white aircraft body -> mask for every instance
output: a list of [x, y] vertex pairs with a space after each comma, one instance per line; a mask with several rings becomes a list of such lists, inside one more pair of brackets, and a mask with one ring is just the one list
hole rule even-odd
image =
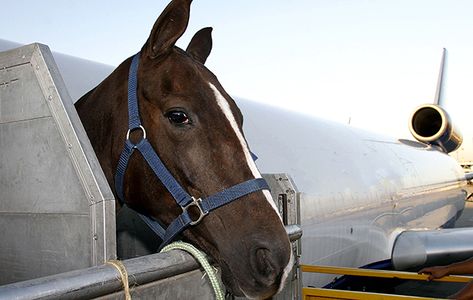
[[[418, 109], [440, 117], [439, 129], [421, 142], [402, 140], [375, 134], [348, 126], [242, 99], [235, 99], [244, 116], [244, 131], [252, 151], [258, 155], [257, 165], [262, 173], [289, 173], [301, 193], [302, 249], [301, 264], [359, 267], [392, 259], [400, 235], [407, 231], [424, 232], [452, 225], [464, 208], [467, 180], [461, 166], [445, 152], [458, 148], [461, 139], [451, 126], [448, 116], [444, 117], [437, 106], [428, 105]], [[60, 54], [53, 54], [71, 96], [76, 100], [112, 72], [112, 67]], [[334, 276], [304, 274], [304, 285], [323, 286], [332, 280]], [[0, 40], [0, 52], [18, 45]], [[428, 261], [429, 252], [425, 250], [423, 261]], [[424, 118], [423, 123], [430, 123]], [[446, 252], [450, 245], [445, 245]]]
[[[302, 263], [313, 265], [347, 266], [358, 267], [390, 259], [396, 239], [400, 233], [407, 230], [434, 229], [451, 224], [459, 215], [464, 207], [466, 182], [463, 170], [452, 157], [432, 146], [412, 141], [406, 141], [378, 135], [343, 125], [301, 115], [255, 103], [238, 101], [246, 122], [246, 135], [253, 150], [259, 155], [258, 165], [263, 173], [285, 172], [290, 174], [301, 192], [302, 244]], [[334, 277], [304, 274], [305, 284], [320, 286], [328, 283]]]

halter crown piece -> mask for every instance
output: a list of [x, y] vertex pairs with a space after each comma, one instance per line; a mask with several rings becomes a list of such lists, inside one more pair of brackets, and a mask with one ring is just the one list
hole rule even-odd
[[[182, 213], [172, 221], [170, 225], [166, 228], [155, 219], [147, 215], [138, 213], [142, 220], [161, 238], [162, 242], [159, 248], [160, 249], [169, 243], [180, 233], [190, 226], [198, 224], [208, 213], [245, 195], [265, 189], [270, 190], [264, 178], [259, 178], [253, 179], [237, 184], [215, 194], [202, 199], [197, 199], [189, 195], [182, 187], [167, 169], [149, 142], [146, 138], [146, 132], [140, 121], [137, 94], [137, 75], [140, 53], [138, 53], [133, 57], [129, 72], [128, 85], [128, 98], [129, 128], [126, 137], [124, 148], [120, 156], [115, 176], [115, 187], [120, 203], [124, 205], [123, 185], [124, 181], [124, 177], [129, 160], [135, 149], [139, 151], [158, 178], [170, 193], [178, 204], [182, 209]], [[141, 129], [142, 133], [142, 138], [138, 143], [133, 143], [129, 138], [130, 132]], [[189, 208], [195, 206], [199, 213], [198, 217], [193, 219], [189, 213]]]

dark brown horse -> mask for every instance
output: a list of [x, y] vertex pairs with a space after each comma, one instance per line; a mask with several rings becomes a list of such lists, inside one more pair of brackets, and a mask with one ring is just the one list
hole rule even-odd
[[[195, 197], [206, 197], [245, 181], [261, 176], [254, 163], [242, 132], [243, 117], [235, 103], [222, 87], [215, 76], [204, 65], [212, 46], [210, 27], [203, 29], [194, 36], [186, 51], [176, 47], [175, 42], [184, 32], [188, 23], [191, 0], [174, 0], [166, 8], [156, 22], [146, 43], [142, 48], [137, 77], [137, 96], [142, 123], [147, 132], [147, 138], [169, 171], [189, 194]], [[228, 290], [235, 295], [253, 298], [269, 297], [280, 289], [292, 265], [292, 256], [288, 237], [269, 193], [265, 190], [251, 193], [211, 212], [197, 225], [191, 227], [182, 233], [183, 237], [209, 254], [222, 267], [222, 278]], [[125, 61], [106, 79], [77, 102], [76, 107], [110, 185], [114, 187], [114, 176], [127, 131], [128, 118], [127, 97], [128, 73], [132, 58]], [[123, 194], [127, 205], [168, 225], [182, 211], [140, 155], [132, 154], [124, 178]]]

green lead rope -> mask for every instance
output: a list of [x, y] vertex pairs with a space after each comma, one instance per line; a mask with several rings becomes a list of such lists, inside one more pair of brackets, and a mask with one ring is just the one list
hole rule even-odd
[[224, 294], [218, 280], [216, 275], [216, 271], [209, 263], [204, 253], [199, 250], [192, 245], [181, 241], [176, 241], [164, 247], [160, 252], [165, 252], [176, 249], [184, 250], [193, 256], [200, 264], [202, 266], [210, 281], [212, 286], [217, 300], [224, 300]]

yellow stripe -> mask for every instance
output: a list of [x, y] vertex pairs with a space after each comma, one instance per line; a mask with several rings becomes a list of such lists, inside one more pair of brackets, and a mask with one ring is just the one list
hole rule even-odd
[[383, 294], [362, 292], [350, 291], [328, 289], [316, 288], [302, 288], [302, 300], [329, 299], [339, 299], [372, 300], [399, 300], [410, 299], [415, 300], [440, 299], [438, 298], [430, 298], [409, 296], [397, 295]]
[[[322, 266], [300, 265], [301, 271], [304, 272], [320, 273], [331, 274], [346, 275], [361, 276], [371, 277], [386, 278], [391, 278], [404, 279], [415, 280], [428, 281], [428, 275], [409, 272], [392, 271], [378, 270], [367, 269], [351, 268], [344, 267]], [[434, 279], [434, 281], [447, 282], [458, 282], [463, 283], [472, 281], [473, 277], [465, 276], [457, 276], [451, 275], [438, 279]]]

